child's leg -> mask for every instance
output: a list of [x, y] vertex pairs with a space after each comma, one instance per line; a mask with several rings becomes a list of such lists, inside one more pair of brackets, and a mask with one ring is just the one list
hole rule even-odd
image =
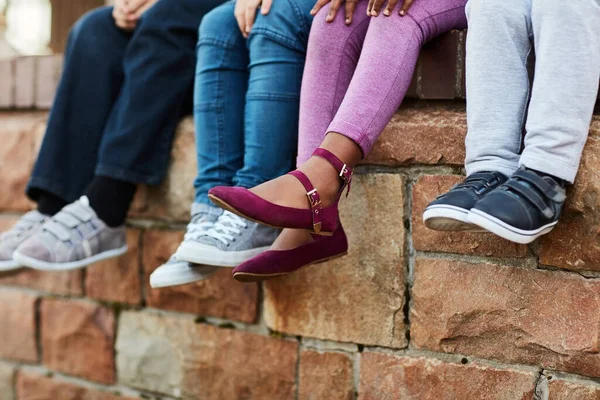
[[315, 18], [311, 31], [304, 75], [302, 83], [298, 151], [298, 157], [297, 162], [299, 166], [309, 159], [314, 151], [321, 143], [330, 124], [337, 112], [348, 89], [358, 63], [371, 18], [366, 15], [368, 1], [360, 0], [356, 6], [352, 24], [348, 26], [344, 23], [343, 11], [331, 22], [324, 21], [329, 11], [329, 7], [325, 7]]
[[197, 64], [195, 86], [194, 110], [198, 167], [198, 174], [194, 183], [196, 196], [195, 202], [213, 206], [207, 196], [209, 190], [216, 185], [232, 185], [235, 174], [243, 166], [244, 148], [244, 116], [245, 98], [249, 73], [247, 68], [249, 59], [246, 42], [239, 28], [234, 15], [235, 2], [228, 2], [205, 15], [200, 25], [197, 52]]
[[[466, 76], [468, 132], [466, 140], [466, 169], [468, 175], [483, 171], [497, 171], [509, 176], [517, 169], [524, 121], [529, 93], [529, 78], [527, 70], [527, 60], [532, 48], [530, 40], [531, 32], [530, 14], [531, 0], [510, 0], [504, 1], [470, 0], [467, 6], [467, 13], [469, 28], [467, 37]], [[563, 34], [562, 28], [557, 34]]]
[[532, 23], [536, 54], [536, 64], [534, 81], [526, 128], [525, 147], [519, 163], [532, 169], [549, 174], [572, 183], [576, 176], [583, 147], [586, 141], [597, 95], [600, 76], [600, 0], [587, 0], [567, 2], [556, 0], [533, 0], [532, 9]]
[[235, 186], [250, 188], [285, 174], [294, 168], [297, 151], [298, 126], [301, 84], [305, 62], [310, 29], [313, 17], [309, 14], [315, 0], [275, 0], [267, 15], [258, 14], [247, 41], [247, 47], [249, 51], [249, 74], [245, 108], [244, 129], [244, 165], [236, 174], [233, 180]]

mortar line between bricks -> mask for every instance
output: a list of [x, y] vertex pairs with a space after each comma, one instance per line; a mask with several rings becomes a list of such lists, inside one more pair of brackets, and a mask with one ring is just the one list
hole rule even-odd
[[138, 238], [138, 255], [137, 259], [138, 265], [138, 273], [140, 288], [140, 303], [141, 307], [147, 307], [147, 299], [148, 295], [147, 290], [145, 272], [145, 267], [143, 258], [144, 250], [144, 241], [146, 233], [146, 229], [141, 229]]
[[41, 306], [42, 298], [40, 297], [35, 300], [34, 307], [35, 312], [34, 316], [35, 322], [34, 320], [35, 326], [35, 341], [36, 345], [37, 359], [38, 363], [43, 363], [43, 352], [41, 326]]
[[548, 400], [549, 394], [548, 378], [544, 374], [544, 370], [540, 368], [534, 387], [534, 393], [533, 400]]
[[25, 372], [34, 373], [44, 377], [58, 378], [57, 381], [68, 383], [84, 388], [97, 390], [112, 393], [119, 393], [122, 395], [144, 398], [143, 396], [157, 398], [167, 400], [177, 400], [177, 398], [162, 393], [146, 391], [137, 389], [117, 383], [113, 385], [107, 385], [86, 380], [78, 377], [65, 374], [50, 369], [42, 365], [16, 365], [17, 371], [21, 371]]
[[358, 400], [359, 396], [360, 384], [360, 371], [361, 365], [362, 353], [354, 353], [352, 356], [352, 360], [353, 394], [353, 400]]
[[302, 350], [301, 341], [297, 340], [298, 344], [297, 349], [297, 358], [295, 368], [295, 379], [294, 396], [295, 400], [299, 400], [299, 395], [300, 395], [299, 391], [300, 385], [300, 374], [301, 356]]
[[472, 264], [483, 264], [519, 267], [530, 269], [537, 269], [537, 265], [535, 265], [535, 258], [529, 257], [518, 258], [498, 257], [490, 257], [475, 255], [452, 253], [442, 252], [418, 251], [415, 251], [415, 260], [420, 258], [437, 259], [443, 259], [455, 261], [461, 261]]

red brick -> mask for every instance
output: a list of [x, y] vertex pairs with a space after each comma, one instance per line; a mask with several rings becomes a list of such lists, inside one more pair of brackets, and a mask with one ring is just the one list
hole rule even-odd
[[147, 305], [151, 307], [230, 319], [250, 323], [256, 319], [258, 300], [258, 286], [254, 284], [241, 284], [231, 279], [231, 268], [223, 268], [206, 280], [183, 286], [159, 289], [151, 289], [149, 285], [149, 275], [158, 267], [169, 259], [183, 239], [183, 232], [150, 230], [144, 233], [143, 242], [143, 261], [145, 276], [147, 299]]
[[318, 400], [322, 399], [333, 400], [350, 400], [354, 398], [353, 377], [352, 361], [348, 355], [340, 353], [331, 353], [333, 352], [321, 353], [310, 350], [303, 350], [300, 355], [298, 400]]
[[41, 312], [41, 336], [43, 352], [43, 361], [46, 366], [57, 371], [94, 381], [109, 384], [115, 382], [115, 370], [113, 349], [115, 330], [115, 319], [113, 311], [107, 308], [86, 302], [61, 299], [46, 299], [42, 301]]
[[14, 104], [14, 62], [11, 58], [7, 60], [0, 60], [0, 75], [2, 78], [0, 81], [0, 109], [5, 108], [12, 108]]
[[307, 267], [290, 276], [269, 281], [265, 285], [264, 315], [267, 325], [274, 330], [291, 334], [339, 341], [401, 348], [407, 346], [403, 314], [405, 283], [405, 263], [404, 190], [405, 182], [402, 176], [394, 174], [356, 175], [349, 198], [341, 203], [341, 217], [348, 237], [350, 249], [347, 256], [330, 262]]
[[79, 386], [40, 375], [21, 371], [17, 376], [17, 399], [20, 400], [132, 400], [140, 398], [125, 397], [107, 392]]
[[46, 113], [32, 112], [23, 113], [17, 112], [7, 112], [0, 115], [0, 141], [2, 145], [0, 149], [0, 171], [4, 171], [0, 176], [0, 185], [3, 189], [0, 193], [0, 210], [23, 211], [31, 209], [32, 203], [25, 197], [24, 192], [37, 152], [37, 132], [43, 124]]
[[30, 294], [14, 290], [4, 289], [0, 289], [0, 326], [0, 358], [10, 359], [27, 362], [38, 362], [38, 354], [36, 342], [36, 305], [37, 297]]
[[536, 365], [546, 368], [598, 377], [600, 376], [600, 281], [586, 279], [576, 274], [485, 264], [474, 264], [449, 260], [419, 258], [415, 265], [411, 315], [411, 342], [415, 348], [470, 355], [513, 363]]
[[439, 195], [447, 191], [455, 184], [462, 181], [464, 177], [447, 175], [441, 176], [428, 175], [420, 177], [414, 186], [412, 199], [413, 209], [412, 213], [413, 245], [416, 250], [455, 253], [484, 256], [507, 257], [525, 257], [527, 253], [527, 246], [513, 243], [502, 239], [492, 234], [457, 232], [441, 232], [428, 229], [423, 222], [422, 215], [427, 205]]
[[548, 235], [543, 238], [540, 251], [540, 262], [549, 265], [565, 269], [579, 271], [600, 271], [600, 221], [598, 217], [600, 212], [600, 149], [600, 120], [597, 116], [592, 125], [590, 136], [585, 147], [576, 184], [569, 193], [569, 197], [564, 214], [556, 228]]
[[503, 369], [475, 364], [464, 365], [443, 362], [435, 359], [419, 357], [396, 356], [387, 354], [371, 353], [363, 353], [361, 357], [359, 399], [364, 400], [412, 400], [466, 399], [489, 400], [527, 400], [532, 399], [537, 375], [534, 371], [524, 371], [513, 369]]
[[465, 151], [464, 140], [466, 133], [466, 117], [463, 108], [435, 106], [415, 106], [417, 107], [403, 108], [395, 115], [387, 126], [364, 163], [393, 166], [421, 164], [432, 165], [453, 165], [460, 166], [464, 164]]
[[549, 395], [548, 400], [600, 400], [600, 385], [597, 383], [589, 381], [577, 380], [555, 379], [551, 379], [549, 382]]
[[174, 221], [189, 222], [190, 214], [190, 206], [194, 198], [193, 181], [197, 174], [194, 127], [193, 118], [189, 117], [182, 120], [178, 126], [171, 152], [171, 163], [165, 180], [158, 186], [144, 186], [139, 190], [130, 214], [137, 217], [152, 218]]
[[62, 69], [63, 55], [53, 55], [51, 56], [42, 56], [36, 58], [37, 65], [36, 72], [36, 84], [35, 104], [37, 109], [49, 109], [52, 105], [61, 74]]
[[128, 386], [188, 399], [220, 400], [225, 399], [249, 399], [288, 400], [294, 398], [296, 370], [298, 359], [298, 342], [272, 338], [229, 329], [222, 329], [207, 325], [195, 324], [192, 319], [132, 312], [123, 312], [119, 321], [119, 335], [116, 347], [119, 377], [119, 381]]
[[15, 59], [15, 105], [19, 108], [32, 108], [35, 103], [35, 78], [36, 70], [35, 72], [36, 57], [20, 57]]
[[441, 36], [435, 39], [424, 46], [420, 55], [421, 69], [421, 81], [419, 97], [423, 99], [453, 99], [459, 95], [457, 89], [458, 81], [460, 40], [462, 33], [461, 31], [452, 31]]
[[127, 241], [129, 249], [126, 255], [118, 258], [100, 262], [88, 267], [86, 277], [86, 292], [87, 296], [105, 301], [125, 303], [136, 305], [141, 304], [140, 259], [139, 245], [141, 238], [141, 231], [134, 229], [128, 229], [127, 234]]

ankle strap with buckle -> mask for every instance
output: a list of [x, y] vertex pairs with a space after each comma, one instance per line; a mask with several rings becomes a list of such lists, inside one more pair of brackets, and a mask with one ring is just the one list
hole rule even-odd
[[320, 196], [316, 188], [314, 188], [312, 184], [306, 175], [298, 170], [296, 170], [289, 173], [291, 175], [297, 178], [305, 188], [307, 192], [307, 196], [309, 201], [312, 213], [313, 223], [313, 228], [315, 233], [320, 233], [322, 224], [321, 215], [321, 201]]
[[344, 185], [341, 190], [343, 190], [346, 185], [348, 188], [346, 196], [349, 194], [353, 173], [353, 171], [335, 155], [329, 151], [321, 148], [318, 148], [314, 151], [313, 156], [317, 156], [322, 158], [329, 162], [338, 172], [340, 177], [344, 181]]

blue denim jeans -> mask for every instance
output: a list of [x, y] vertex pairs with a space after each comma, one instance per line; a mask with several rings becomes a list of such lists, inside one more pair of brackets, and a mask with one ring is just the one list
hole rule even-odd
[[248, 39], [243, 38], [234, 16], [234, 2], [229, 2], [208, 13], [200, 25], [198, 48], [194, 106], [198, 163], [198, 176], [195, 182], [196, 202], [211, 204], [206, 195], [213, 186], [239, 186], [249, 188], [287, 173], [293, 168], [297, 146], [299, 96], [309, 33], [312, 18], [309, 13], [316, 0], [274, 0], [269, 14], [264, 16], [259, 13]]
[[198, 27], [204, 15], [225, 0], [162, 0], [143, 15], [133, 33], [127, 33], [117, 28], [111, 15], [112, 8], [106, 7], [95, 10], [82, 17], [72, 29], [66, 49], [63, 74], [49, 118], [47, 130], [27, 190], [29, 196], [36, 201], [41, 190], [52, 193], [70, 202], [81, 196], [95, 174], [136, 183], [158, 184], [166, 174], [174, 131], [181, 116], [192, 111], [193, 84], [196, 61], [195, 47], [198, 39]]

